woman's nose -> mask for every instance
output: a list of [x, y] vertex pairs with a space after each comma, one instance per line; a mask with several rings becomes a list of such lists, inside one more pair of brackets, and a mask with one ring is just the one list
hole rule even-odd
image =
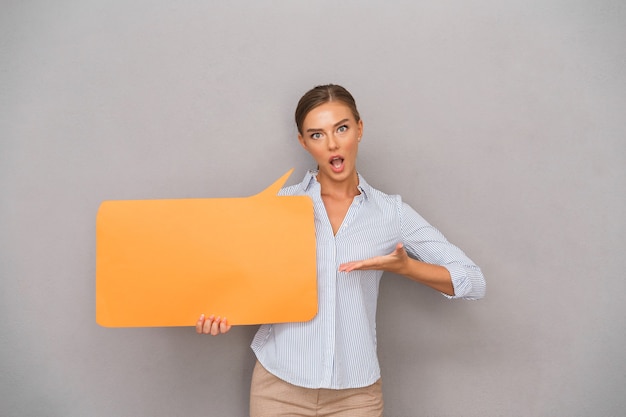
[[337, 141], [334, 135], [330, 135], [328, 141], [328, 148], [332, 150], [337, 149], [339, 146]]

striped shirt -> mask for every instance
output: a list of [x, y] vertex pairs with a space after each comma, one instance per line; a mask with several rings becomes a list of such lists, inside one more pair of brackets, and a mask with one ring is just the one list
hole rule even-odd
[[278, 195], [308, 195], [314, 202], [317, 258], [318, 314], [309, 322], [262, 325], [255, 336], [251, 346], [263, 367], [282, 380], [301, 387], [339, 389], [364, 387], [374, 383], [381, 377], [376, 348], [376, 312], [379, 284], [383, 271], [354, 271], [347, 273], [338, 271], [339, 264], [391, 253], [398, 242], [402, 242], [409, 256], [421, 261], [444, 266], [450, 271], [455, 292], [454, 298], [477, 299], [485, 295], [485, 282], [480, 269], [458, 248], [447, 241], [444, 236], [397, 196], [387, 195], [373, 188], [359, 175], [359, 194], [354, 199], [336, 235], [327, 216], [316, 177], [317, 171], [309, 171], [302, 182], [282, 189]]

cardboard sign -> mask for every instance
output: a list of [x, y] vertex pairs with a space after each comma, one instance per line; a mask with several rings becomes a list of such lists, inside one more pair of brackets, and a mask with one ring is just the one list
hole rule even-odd
[[99, 325], [110, 327], [193, 326], [201, 314], [226, 317], [232, 325], [304, 321], [312, 319], [317, 312], [316, 255], [313, 204], [308, 196], [276, 196], [279, 190], [291, 173], [292, 169], [260, 194], [246, 198], [230, 198], [106, 201], [101, 204], [97, 215], [96, 276], [96, 320]]

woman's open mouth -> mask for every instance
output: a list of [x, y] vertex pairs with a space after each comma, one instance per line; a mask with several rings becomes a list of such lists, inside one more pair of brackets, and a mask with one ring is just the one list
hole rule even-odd
[[344, 166], [344, 160], [342, 157], [338, 156], [335, 156], [331, 157], [329, 162], [330, 162], [332, 169], [335, 172], [340, 172], [343, 170]]

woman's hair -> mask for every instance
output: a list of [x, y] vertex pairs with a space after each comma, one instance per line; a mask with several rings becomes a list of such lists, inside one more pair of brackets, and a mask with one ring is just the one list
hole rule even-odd
[[342, 86], [331, 84], [317, 86], [310, 90], [301, 97], [296, 108], [295, 115], [295, 119], [297, 127], [299, 133], [302, 134], [302, 127], [304, 120], [310, 111], [323, 104], [334, 101], [340, 101], [347, 105], [350, 109], [357, 122], [361, 119], [353, 96]]

